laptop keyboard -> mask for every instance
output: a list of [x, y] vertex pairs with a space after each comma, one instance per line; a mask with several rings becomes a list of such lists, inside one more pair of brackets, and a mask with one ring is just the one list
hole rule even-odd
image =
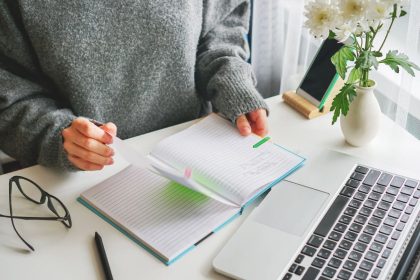
[[[361, 280], [368, 279], [377, 279], [393, 250], [420, 197], [420, 186], [419, 182], [406, 178], [363, 166], [357, 166], [333, 203], [311, 236], [283, 279], [323, 280], [328, 279], [357, 279]], [[310, 265], [302, 265], [304, 258], [310, 258]]]

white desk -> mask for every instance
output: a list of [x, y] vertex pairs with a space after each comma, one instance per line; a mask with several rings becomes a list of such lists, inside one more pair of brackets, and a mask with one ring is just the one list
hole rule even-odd
[[[17, 225], [23, 235], [37, 250], [31, 254], [21, 250], [25, 246], [15, 234], [8, 219], [0, 218], [0, 278], [9, 280], [14, 279], [102, 279], [103, 275], [93, 240], [94, 232], [98, 231], [103, 237], [111, 268], [115, 279], [226, 279], [212, 271], [211, 261], [242, 221], [243, 217], [237, 219], [199, 245], [198, 247], [170, 266], [166, 266], [89, 210], [75, 200], [80, 193], [124, 167], [126, 163], [120, 160], [115, 165], [99, 172], [81, 172], [73, 174], [55, 174], [50, 170], [40, 166], [33, 167], [10, 174], [0, 176], [0, 213], [8, 214], [8, 180], [12, 175], [17, 174], [31, 178], [52, 194], [58, 196], [70, 210], [74, 226], [68, 231], [59, 222], [19, 221]], [[331, 114], [309, 121], [287, 106], [277, 96], [267, 100], [271, 109], [269, 121], [270, 135], [275, 142], [300, 153], [305, 156], [309, 151], [317, 149], [328, 149], [337, 150], [364, 158], [374, 158], [387, 163], [392, 163], [406, 170], [405, 174], [413, 174], [420, 169], [420, 142], [384, 116], [379, 136], [369, 145], [361, 148], [356, 148], [346, 145], [338, 125], [330, 126]], [[188, 126], [187, 123], [126, 140], [141, 153], [146, 154], [157, 141]], [[25, 214], [33, 213], [42, 214], [45, 209], [39, 206], [33, 206], [22, 199], [16, 199], [16, 208], [23, 207], [32, 209], [14, 213]]]

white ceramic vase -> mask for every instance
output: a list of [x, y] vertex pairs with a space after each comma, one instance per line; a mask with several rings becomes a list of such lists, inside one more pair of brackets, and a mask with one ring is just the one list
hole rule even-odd
[[346, 140], [350, 145], [357, 146], [362, 146], [368, 144], [377, 134], [379, 130], [381, 117], [381, 112], [379, 104], [375, 96], [373, 91], [375, 87], [375, 83], [372, 87], [362, 87], [356, 86], [356, 91], [357, 95], [350, 105], [349, 110], [346, 116], [341, 116], [340, 119], [341, 130]]

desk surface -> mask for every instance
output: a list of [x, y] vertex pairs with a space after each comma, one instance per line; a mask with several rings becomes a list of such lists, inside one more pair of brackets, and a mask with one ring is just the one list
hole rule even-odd
[[[31, 178], [52, 194], [61, 198], [71, 212], [74, 226], [68, 231], [58, 222], [42, 222], [20, 221], [16, 224], [24, 237], [35, 247], [36, 251], [31, 253], [22, 250], [24, 245], [15, 234], [8, 219], [0, 219], [0, 274], [2, 279], [102, 279], [103, 275], [94, 243], [94, 232], [98, 231], [102, 235], [113, 274], [115, 279], [226, 279], [213, 271], [211, 265], [212, 260], [228, 239], [233, 234], [249, 211], [203, 242], [198, 247], [170, 266], [166, 266], [79, 203], [76, 200], [80, 193], [115, 173], [128, 164], [121, 160], [116, 160], [116, 164], [98, 172], [80, 172], [72, 174], [57, 174], [44, 167], [36, 166], [13, 173], [0, 176], [0, 213], [8, 214], [8, 179], [13, 175], [17, 174]], [[277, 96], [267, 99], [271, 111], [269, 121], [270, 135], [275, 142], [305, 156], [314, 150], [330, 149], [354, 155], [362, 158], [379, 160], [385, 164], [389, 163], [405, 171], [406, 175], [413, 174], [420, 169], [420, 142], [384, 116], [378, 137], [367, 146], [359, 148], [352, 147], [346, 144], [341, 133], [339, 125], [331, 126], [331, 114], [309, 121], [290, 108]], [[147, 154], [156, 142], [163, 138], [187, 127], [189, 122], [130, 139], [126, 141], [142, 154]], [[16, 198], [16, 214], [42, 213], [43, 208], [29, 204], [22, 199]]]

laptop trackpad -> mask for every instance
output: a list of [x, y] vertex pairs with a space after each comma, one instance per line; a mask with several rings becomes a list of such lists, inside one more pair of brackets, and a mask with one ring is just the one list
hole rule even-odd
[[282, 181], [274, 188], [272, 190], [261, 205], [254, 211], [253, 219], [257, 222], [268, 226], [295, 235], [302, 236], [307, 228], [311, 223], [327, 200], [329, 194], [324, 192], [306, 187], [301, 185], [286, 181]]

